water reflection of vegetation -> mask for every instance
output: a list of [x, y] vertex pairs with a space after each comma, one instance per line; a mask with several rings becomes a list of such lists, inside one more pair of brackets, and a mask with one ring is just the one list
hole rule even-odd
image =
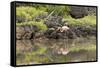
[[[38, 41], [40, 40], [36, 41], [38, 40], [31, 41], [27, 40], [22, 40], [25, 42], [23, 43], [27, 45], [25, 46], [26, 45], [23, 45], [22, 41], [19, 41], [19, 43], [17, 39], [17, 43], [17, 64], [35, 64], [50, 63], [55, 63], [68, 62], [72, 62], [85, 61], [89, 61], [96, 60], [96, 46], [95, 39], [85, 39], [69, 40], [55, 40], [51, 39], [53, 40], [42, 40]], [[58, 53], [62, 48], [62, 51], [67, 50], [68, 52], [68, 54], [65, 54], [61, 53], [63, 54]], [[26, 49], [24, 48], [27, 48], [28, 45], [28, 48], [30, 45], [30, 48]], [[18, 46], [22, 46], [21, 48]], [[66, 47], [65, 45], [66, 43]], [[23, 47], [24, 49], [22, 49]]]
[[70, 47], [70, 51], [74, 51], [75, 53], [75, 51], [86, 50], [90, 50], [88, 51], [93, 50], [97, 49], [96, 48], [96, 45], [92, 45], [92, 43], [90, 48], [90, 45], [82, 46], [78, 46], [71, 48]]

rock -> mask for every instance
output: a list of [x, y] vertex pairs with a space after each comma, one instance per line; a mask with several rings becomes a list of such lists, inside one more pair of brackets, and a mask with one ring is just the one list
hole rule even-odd
[[72, 17], [77, 19], [78, 18], [82, 18], [87, 15], [88, 15], [88, 13], [86, 7], [78, 6], [71, 6], [71, 11], [69, 12]]
[[43, 38], [44, 36], [44, 32], [42, 31], [37, 32], [35, 33], [35, 37], [33, 38]]
[[96, 7], [87, 7], [88, 15], [96, 15]]
[[96, 28], [92, 28], [91, 33], [89, 34], [96, 36], [97, 35], [97, 31]]
[[58, 16], [51, 16], [50, 18], [45, 21], [45, 25], [46, 24], [48, 28], [54, 28], [59, 26], [63, 26], [61, 25], [62, 21], [62, 18]]
[[18, 40], [24, 39], [28, 39], [43, 38], [47, 38], [51, 39], [49, 38], [56, 39], [69, 39], [67, 38], [72, 39], [73, 39], [77, 37], [86, 37], [91, 35], [96, 36], [96, 27], [91, 26], [87, 25], [88, 26], [69, 26], [71, 27], [64, 26], [56, 28], [49, 28], [45, 31], [37, 31], [36, 32], [37, 28], [36, 26], [17, 26], [16, 29], [16, 39], [20, 39]]
[[51, 38], [56, 39], [64, 39], [65, 38], [63, 34], [59, 32], [53, 32], [50, 36]]
[[22, 39], [22, 38], [24, 35], [25, 34], [24, 27], [20, 26], [22, 27], [18, 26], [16, 28], [16, 39], [20, 39], [18, 40]]
[[34, 31], [38, 30], [37, 29], [37, 27], [33, 26], [17, 26], [16, 29], [16, 39], [20, 39], [18, 40], [23, 39], [33, 39], [35, 34]]
[[71, 29], [67, 27], [66, 29], [64, 25], [63, 29], [62, 27], [57, 27], [59, 28], [54, 30], [54, 28], [52, 28], [48, 29], [45, 33], [45, 35], [47, 38], [60, 39], [64, 39], [71, 38], [71, 39], [76, 37], [74, 33], [73, 34], [73, 30], [72, 32]]
[[76, 6], [71, 6], [71, 11], [69, 12], [72, 17], [77, 19], [78, 18], [83, 18], [84, 16], [91, 15], [96, 15], [96, 7], [88, 7]]
[[20, 16], [16, 16], [16, 22], [18, 23], [25, 22], [25, 18]]
[[26, 25], [28, 26], [23, 26], [25, 31], [31, 31], [30, 25]]
[[47, 16], [47, 14], [41, 14], [32, 19], [38, 22], [42, 20], [40, 19], [45, 19]]
[[91, 26], [87, 25], [88, 26], [75, 26], [71, 27], [71, 29], [75, 34], [77, 37], [86, 37], [92, 35], [96, 36], [96, 27]]
[[77, 37], [74, 32], [70, 29], [67, 31], [67, 37], [70, 39], [75, 39]]
[[24, 39], [33, 39], [35, 34], [34, 32], [30, 31], [26, 31], [23, 37], [21, 38]]
[[33, 25], [26, 25], [28, 26], [24, 26], [24, 30], [27, 31], [32, 31], [36, 32], [40, 30], [39, 29], [37, 26]]
[[46, 37], [50, 38], [51, 33], [55, 31], [55, 29], [53, 28], [47, 28], [49, 29], [45, 31], [44, 34]]

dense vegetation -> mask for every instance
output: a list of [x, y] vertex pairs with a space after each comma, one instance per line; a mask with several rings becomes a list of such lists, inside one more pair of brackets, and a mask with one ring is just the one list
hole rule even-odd
[[82, 25], [87, 25], [85, 26], [89, 25], [94, 26], [96, 25], [96, 16], [92, 15], [87, 15], [89, 16], [85, 16], [84, 18], [79, 19], [75, 19], [70, 16], [66, 16], [63, 20], [67, 20], [69, 23], [69, 24], [73, 25], [77, 25], [81, 26]]
[[[19, 26], [24, 25], [34, 25], [38, 26], [41, 30], [43, 30], [47, 29], [46, 25], [44, 23], [45, 20], [52, 16], [59, 16], [63, 17], [62, 21], [68, 21], [69, 24], [74, 25], [90, 25], [95, 26], [96, 24], [96, 16], [94, 15], [89, 15], [82, 18], [76, 19], [71, 17], [69, 13], [70, 9], [70, 7], [68, 6], [64, 6], [50, 5], [43, 5], [45, 6], [41, 5], [34, 5], [32, 6], [20, 6], [16, 7], [16, 14], [17, 18], [16, 22], [18, 23], [16, 23], [18, 26], [21, 25]], [[39, 18], [39, 19], [41, 20], [37, 21], [35, 20]], [[37, 23], [38, 22], [40, 23]]]

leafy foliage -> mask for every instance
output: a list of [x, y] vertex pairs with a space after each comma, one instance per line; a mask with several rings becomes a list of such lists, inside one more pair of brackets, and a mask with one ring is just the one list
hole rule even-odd
[[95, 26], [96, 24], [96, 16], [90, 15], [86, 16], [84, 18], [76, 19], [75, 19], [70, 16], [67, 16], [62, 20], [67, 21], [68, 21], [69, 24], [74, 25], [88, 25]]
[[60, 16], [58, 15], [63, 16], [67, 14], [68, 14], [68, 13], [70, 10], [71, 9], [67, 6], [62, 6], [52, 5], [48, 5], [47, 8], [47, 12], [50, 13], [53, 11], [54, 11], [53, 15], [57, 15]]
[[30, 21], [28, 22], [16, 23], [17, 26], [22, 26], [31, 25], [35, 25], [41, 30], [46, 30], [47, 28], [47, 27], [43, 22], [43, 21], [38, 22]]
[[19, 17], [24, 17], [26, 21], [31, 20], [35, 17], [41, 14], [46, 14], [48, 12], [46, 12], [43, 10], [42, 10], [32, 7], [27, 6], [27, 7], [22, 6], [20, 7], [16, 7], [16, 16]]

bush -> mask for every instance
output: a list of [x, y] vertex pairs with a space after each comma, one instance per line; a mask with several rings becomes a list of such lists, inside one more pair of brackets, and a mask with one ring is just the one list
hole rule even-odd
[[68, 16], [64, 17], [63, 21], [68, 21], [69, 24], [74, 25], [81, 25], [79, 26], [84, 25], [88, 25], [95, 26], [96, 24], [96, 16], [90, 15], [88, 16], [86, 16], [83, 18], [76, 19], [71, 17], [72, 16]]
[[[70, 8], [67, 6], [62, 6], [52, 5], [48, 5], [47, 8], [47, 12], [50, 14], [52, 12], [54, 13], [52, 15], [64, 16], [65, 15], [69, 14]], [[55, 12], [53, 12], [53, 11], [54, 11]]]
[[47, 30], [47, 26], [43, 23], [43, 21], [38, 22], [30, 21], [28, 22], [16, 23], [17, 26], [23, 26], [32, 25], [36, 25], [39, 29], [40, 30]]
[[24, 7], [25, 6], [20, 6], [22, 7], [17, 7], [16, 10], [16, 15], [17, 17], [21, 17], [25, 18], [26, 21], [32, 21], [33, 18], [40, 15], [41, 14], [46, 14], [48, 13], [43, 10], [37, 9], [34, 7], [29, 6], [31, 7], [28, 6]]

